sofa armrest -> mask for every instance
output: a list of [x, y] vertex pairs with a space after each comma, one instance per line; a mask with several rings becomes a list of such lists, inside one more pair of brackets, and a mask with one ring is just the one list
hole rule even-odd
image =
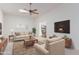
[[53, 45], [59, 43], [59, 45], [62, 41], [63, 44], [64, 42], [65, 44], [64, 39], [62, 39], [60, 40], [49, 43], [49, 45]]
[[45, 46], [37, 44], [36, 42], [34, 45], [34, 47], [39, 54], [48, 54], [49, 53], [48, 50], [45, 49]]
[[66, 40], [62, 39], [51, 43], [49, 43], [47, 48], [48, 48], [49, 53], [53, 55], [53, 54], [56, 55], [61, 55], [65, 54], [65, 41]]

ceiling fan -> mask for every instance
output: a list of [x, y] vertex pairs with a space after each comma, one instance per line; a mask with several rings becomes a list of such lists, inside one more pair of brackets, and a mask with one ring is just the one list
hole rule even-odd
[[26, 13], [29, 13], [30, 15], [35, 14], [39, 14], [37, 11], [39, 10], [35, 9], [31, 9], [32, 5], [32, 3], [29, 3], [30, 10], [29, 8], [29, 10], [25, 8], [26, 9], [19, 9], [20, 12], [28, 14]]

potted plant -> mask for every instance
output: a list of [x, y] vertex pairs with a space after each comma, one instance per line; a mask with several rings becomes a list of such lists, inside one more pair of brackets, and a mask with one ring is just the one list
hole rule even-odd
[[36, 28], [34, 28], [36, 27], [32, 28], [32, 32], [34, 35], [35, 37], [36, 35]]
[[68, 40], [71, 38], [67, 37], [67, 35], [64, 35], [63, 39]]
[[71, 48], [72, 44], [72, 42], [71, 38], [70, 38], [65, 35], [64, 35], [63, 39], [65, 39], [65, 47], [67, 48]]

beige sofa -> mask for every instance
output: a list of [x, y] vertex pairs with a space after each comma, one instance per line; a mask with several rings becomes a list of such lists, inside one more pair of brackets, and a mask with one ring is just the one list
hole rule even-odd
[[65, 44], [64, 39], [59, 39], [61, 40], [54, 41], [50, 43], [46, 43], [47, 48], [46, 46], [46, 48], [49, 52], [50, 55], [61, 55], [65, 54]]
[[14, 41], [16, 41], [26, 39], [28, 38], [28, 34], [24, 33], [15, 32], [17, 33], [15, 34], [14, 35]]
[[[56, 38], [48, 39], [46, 37], [44, 41], [47, 43], [41, 44], [41, 45], [36, 43], [34, 46], [38, 54], [40, 54], [47, 55], [45, 54], [50, 55], [62, 55], [66, 52], [64, 51], [65, 49], [65, 44], [64, 39], [63, 39], [59, 37]], [[43, 39], [44, 39], [44, 38], [43, 37]]]

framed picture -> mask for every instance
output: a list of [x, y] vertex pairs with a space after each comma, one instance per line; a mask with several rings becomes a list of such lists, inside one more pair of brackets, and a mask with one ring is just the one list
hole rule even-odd
[[68, 33], [69, 35], [70, 31], [70, 20], [64, 20], [66, 21], [55, 22], [54, 27], [54, 31], [60, 33]]
[[46, 37], [46, 25], [41, 25], [41, 29], [42, 37]]

